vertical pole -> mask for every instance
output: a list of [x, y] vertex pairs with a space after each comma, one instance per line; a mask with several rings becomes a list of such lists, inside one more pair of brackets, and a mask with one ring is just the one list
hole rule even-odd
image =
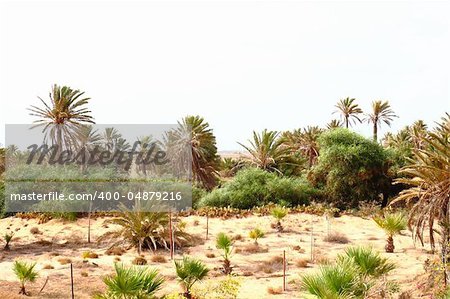
[[170, 256], [171, 260], [173, 260], [174, 250], [173, 245], [173, 241], [172, 224], [172, 219], [170, 210], [168, 215], [169, 219], [169, 228], [170, 244]]
[[207, 212], [206, 217], [206, 240], [208, 240], [209, 234], [209, 212]]
[[313, 215], [311, 215], [311, 247], [310, 249], [311, 253], [311, 257], [310, 258], [312, 263], [314, 260], [314, 229], [313, 231], [314, 227], [313, 220]]
[[286, 257], [285, 250], [283, 250], [283, 291], [286, 291]]
[[74, 290], [73, 275], [73, 265], [71, 262], [70, 266], [71, 276], [71, 298], [74, 299]]
[[91, 215], [92, 203], [91, 201], [89, 207], [88, 222], [88, 243], [92, 242], [91, 241], [90, 235], [91, 231]]

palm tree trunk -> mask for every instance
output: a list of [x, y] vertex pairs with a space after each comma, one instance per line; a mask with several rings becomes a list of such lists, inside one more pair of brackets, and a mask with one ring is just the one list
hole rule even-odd
[[224, 261], [224, 274], [227, 275], [231, 274], [232, 270], [230, 260], [226, 259]]
[[349, 121], [348, 117], [345, 117], [345, 125], [348, 130], [349, 125]]
[[377, 137], [378, 129], [377, 124], [378, 123], [374, 122], [373, 127], [373, 138], [376, 143], [377, 141]]
[[393, 253], [395, 248], [394, 243], [393, 237], [392, 236], [388, 236], [387, 241], [387, 243], [385, 247], [385, 251], [388, 253]]

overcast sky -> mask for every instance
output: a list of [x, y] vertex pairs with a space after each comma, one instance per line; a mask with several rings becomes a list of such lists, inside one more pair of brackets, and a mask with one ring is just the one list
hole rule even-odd
[[[204, 116], [214, 130], [220, 151], [240, 149], [236, 142], [245, 142], [251, 135], [252, 130], [286, 130], [311, 125], [324, 125], [333, 118], [334, 105], [341, 97], [355, 97], [364, 110], [368, 110], [373, 99], [387, 99], [399, 117], [390, 128], [394, 131], [420, 118], [431, 125], [450, 109], [450, 63], [449, 2], [385, 2], [287, 2], [283, 1], [221, 2], [216, 1], [178, 2], [87, 2], [38, 2], [0, 1], [0, 112], [0, 142], [4, 143], [4, 123], [30, 123], [33, 119], [26, 110], [29, 105], [39, 104], [37, 96], [47, 98], [53, 83], [67, 85], [84, 91], [92, 98], [90, 106], [97, 123], [173, 123], [189, 113]], [[369, 136], [370, 125], [357, 125], [355, 130]], [[381, 135], [388, 129], [382, 127]]]

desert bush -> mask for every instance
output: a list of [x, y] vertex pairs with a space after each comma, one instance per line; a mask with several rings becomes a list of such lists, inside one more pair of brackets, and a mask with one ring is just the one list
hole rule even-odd
[[269, 259], [264, 261], [263, 261], [257, 266], [257, 270], [269, 274], [279, 271], [283, 268], [283, 258], [280, 256], [274, 256]]
[[268, 294], [273, 295], [278, 295], [283, 293], [282, 288], [280, 287], [273, 287], [271, 286], [267, 288], [267, 290]]
[[134, 299], [143, 298], [152, 298], [155, 292], [159, 290], [164, 282], [164, 279], [161, 277], [156, 269], [150, 269], [146, 267], [131, 267], [127, 268], [116, 263], [114, 265], [115, 271], [114, 275], [106, 276], [103, 281], [107, 287], [107, 291], [103, 294], [98, 295], [95, 297], [99, 299], [122, 298]]
[[308, 267], [308, 260], [303, 258], [300, 258], [295, 261], [295, 265], [300, 268], [304, 268]]
[[37, 279], [38, 275], [38, 272], [34, 269], [36, 265], [36, 263], [28, 263], [20, 261], [15, 261], [13, 265], [13, 270], [16, 276], [19, 280], [21, 285], [19, 294], [28, 295], [25, 288], [25, 284], [28, 282], [33, 282]]
[[372, 218], [378, 226], [384, 230], [387, 236], [387, 243], [385, 247], [385, 251], [389, 253], [393, 253], [395, 248], [394, 241], [393, 237], [398, 234], [403, 230], [407, 229], [407, 220], [404, 214], [400, 212], [395, 213], [388, 213], [383, 216], [377, 216]]
[[167, 262], [167, 258], [163, 255], [155, 254], [153, 255], [152, 255], [150, 259], [152, 262], [161, 263], [165, 263]]
[[325, 242], [341, 244], [346, 244], [350, 242], [350, 241], [346, 235], [342, 233], [338, 232], [330, 232], [324, 239]]
[[41, 233], [38, 227], [33, 227], [30, 229], [30, 233], [34, 235], [35, 234], [41, 234]]
[[179, 282], [183, 287], [185, 292], [184, 293], [185, 298], [192, 299], [192, 288], [196, 282], [203, 280], [207, 276], [209, 269], [200, 261], [186, 256], [180, 261], [175, 261], [176, 273], [178, 277]]
[[[126, 243], [137, 248], [138, 254], [141, 254], [143, 249], [151, 249], [155, 250], [159, 248], [169, 249], [170, 238], [169, 231], [169, 222], [168, 213], [164, 212], [142, 212], [137, 204], [133, 209], [127, 209], [122, 205], [121, 210], [122, 212], [119, 217], [104, 222], [118, 225], [121, 227], [119, 230], [108, 232], [99, 238], [99, 242], [108, 238], [118, 239], [110, 246], [113, 247]], [[174, 235], [174, 242], [177, 247], [181, 247], [188, 244], [192, 241], [192, 236], [187, 233], [183, 230], [183, 224], [173, 223]]]
[[259, 243], [257, 242], [259, 238], [263, 238], [264, 237], [264, 233], [261, 229], [257, 228], [255, 228], [249, 232], [249, 237], [254, 240], [254, 243], [257, 244]]
[[72, 260], [70, 258], [66, 258], [62, 257], [64, 258], [59, 258], [57, 261], [62, 265], [68, 264], [72, 263]]
[[132, 262], [133, 265], [145, 265], [147, 264], [147, 260], [142, 256], [138, 256], [134, 258]]
[[282, 200], [292, 206], [304, 204], [309, 204], [310, 200], [320, 193], [315, 189], [304, 179], [298, 178], [281, 177], [274, 173], [270, 173], [257, 168], [247, 168], [240, 170], [232, 180], [224, 183], [222, 187], [214, 190], [210, 193], [203, 197], [199, 205], [201, 207], [207, 206], [220, 207], [230, 207], [242, 209], [248, 209], [256, 206], [260, 206], [271, 202], [278, 203]]
[[324, 133], [320, 136], [319, 141], [321, 150], [317, 165], [314, 166], [308, 177], [315, 187], [323, 187], [327, 200], [340, 209], [355, 208], [361, 200], [376, 202], [380, 199], [379, 195], [387, 193], [391, 184], [391, 180], [388, 175], [389, 163], [386, 152], [378, 143], [374, 142], [346, 129], [335, 129]]
[[224, 233], [222, 232], [217, 235], [216, 242], [216, 246], [217, 248], [222, 250], [223, 264], [223, 270], [224, 274], [228, 275], [231, 274], [232, 270], [230, 259], [233, 249], [233, 242], [231, 238]]
[[318, 273], [303, 276], [302, 281], [302, 288], [309, 293], [319, 298], [335, 299], [346, 298], [367, 298], [373, 295], [377, 292], [387, 294], [398, 291], [398, 286], [394, 283], [386, 280], [386, 275], [393, 270], [395, 266], [370, 248], [362, 247], [351, 247], [346, 250], [344, 254], [338, 255], [335, 264], [321, 266]]
[[99, 257], [97, 253], [95, 253], [92, 251], [84, 251], [82, 254], [82, 258], [85, 259], [95, 259]]
[[224, 278], [219, 280], [211, 280], [207, 281], [205, 285], [200, 288], [194, 287], [193, 294], [195, 298], [209, 299], [234, 299], [238, 296], [241, 285], [241, 281], [240, 279], [230, 275], [229, 275]]

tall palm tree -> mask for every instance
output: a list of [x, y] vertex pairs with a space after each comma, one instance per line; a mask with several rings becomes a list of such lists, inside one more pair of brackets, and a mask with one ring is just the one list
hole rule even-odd
[[190, 157], [191, 168], [194, 181], [209, 190], [216, 186], [218, 171], [220, 168], [220, 160], [217, 153], [216, 140], [212, 130], [207, 122], [201, 116], [187, 116], [178, 123], [178, 129], [168, 132], [165, 141], [168, 153], [170, 155], [182, 157]]
[[259, 134], [254, 131], [253, 134], [253, 140], [249, 140], [250, 146], [245, 145], [241, 143], [237, 143], [246, 149], [250, 155], [250, 163], [259, 168], [269, 171], [274, 171], [280, 173], [279, 166], [284, 163], [289, 163], [290, 151], [288, 147], [283, 146], [283, 139], [278, 137], [279, 133], [275, 131], [269, 131], [265, 129]]
[[423, 149], [425, 145], [425, 141], [428, 136], [428, 128], [424, 121], [422, 120], [417, 120], [409, 127], [410, 131], [410, 133], [409, 131], [411, 141], [415, 149]]
[[331, 120], [327, 125], [327, 129], [331, 130], [332, 129], [339, 128], [343, 126], [343, 122], [339, 120], [335, 119]]
[[[401, 201], [412, 202], [413, 206], [410, 212], [409, 225], [414, 228], [413, 233], [415, 238], [418, 238], [423, 245], [423, 238], [424, 230], [428, 229], [432, 249], [435, 250], [435, 237], [436, 233], [435, 226], [436, 222], [440, 227], [440, 239], [442, 259], [444, 263], [447, 263], [447, 258], [449, 250], [450, 234], [450, 140], [450, 116], [448, 113], [442, 119], [442, 121], [434, 131], [428, 133], [426, 137], [422, 140], [423, 144], [422, 148], [413, 148], [413, 158], [410, 164], [404, 167], [401, 172], [407, 176], [395, 180], [396, 182], [408, 185], [410, 188], [403, 191], [400, 194], [391, 204]], [[445, 272], [446, 280], [450, 280], [447, 272]], [[445, 264], [443, 269], [447, 269]]]
[[80, 125], [92, 123], [95, 123], [90, 110], [86, 107], [89, 102], [90, 98], [84, 97], [84, 92], [79, 91], [66, 86], [59, 86], [55, 84], [52, 89], [49, 95], [50, 103], [45, 102], [42, 98], [38, 97], [42, 103], [43, 107], [33, 105], [28, 109], [31, 111], [30, 115], [38, 117], [38, 119], [34, 121], [35, 127], [42, 127], [46, 137], [50, 138], [53, 144], [67, 148], [73, 144], [73, 137]]
[[378, 129], [383, 122], [390, 126], [393, 118], [398, 117], [391, 108], [391, 107], [388, 101], [377, 100], [372, 102], [372, 112], [366, 115], [366, 120], [368, 123], [373, 125], [373, 137], [374, 141], [378, 141]]
[[349, 126], [352, 122], [356, 124], [356, 121], [362, 122], [360, 117], [358, 116], [363, 113], [362, 109], [355, 103], [356, 99], [347, 97], [348, 98], [342, 99], [334, 106], [338, 109], [333, 113], [340, 113], [343, 120], [346, 128], [349, 128]]

